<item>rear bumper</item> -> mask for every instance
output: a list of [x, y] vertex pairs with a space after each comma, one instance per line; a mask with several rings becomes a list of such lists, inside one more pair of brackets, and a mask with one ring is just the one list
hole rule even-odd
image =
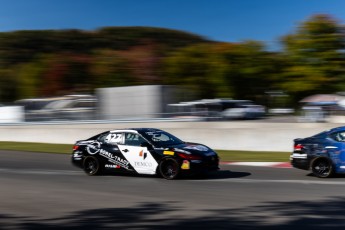
[[82, 156], [77, 154], [76, 156], [76, 154], [72, 154], [71, 159], [71, 161], [72, 165], [73, 165], [79, 168], [83, 168], [83, 158]]
[[290, 155], [290, 159], [291, 165], [295, 168], [306, 170], [309, 170], [310, 166], [310, 160], [308, 158], [307, 154], [295, 153], [294, 153]]

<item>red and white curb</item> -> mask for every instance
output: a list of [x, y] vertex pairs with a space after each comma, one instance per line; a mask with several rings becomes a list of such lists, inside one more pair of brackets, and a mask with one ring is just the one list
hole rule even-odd
[[249, 166], [266, 167], [283, 168], [292, 168], [291, 164], [288, 162], [222, 162], [219, 164], [224, 165], [232, 165], [245, 166]]

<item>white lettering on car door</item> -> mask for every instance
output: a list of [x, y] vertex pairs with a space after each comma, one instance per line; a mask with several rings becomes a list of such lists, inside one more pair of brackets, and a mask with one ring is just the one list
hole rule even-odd
[[158, 165], [157, 161], [153, 158], [152, 154], [148, 151], [146, 147], [132, 146], [120, 145], [118, 146], [121, 152], [130, 163], [137, 172], [141, 174], [150, 174], [152, 175], [156, 173], [156, 168], [157, 170]]

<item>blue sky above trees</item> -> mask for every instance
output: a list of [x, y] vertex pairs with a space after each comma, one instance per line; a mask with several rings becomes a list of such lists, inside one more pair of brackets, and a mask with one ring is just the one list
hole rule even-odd
[[345, 0], [339, 0], [240, 0], [139, 0], [61, 0], [57, 1], [37, 0], [0, 0], [0, 31], [54, 29], [78, 29], [91, 30], [106, 26], [148, 26], [168, 28], [186, 31], [200, 35], [213, 40], [231, 42], [236, 42], [246, 40], [257, 40], [262, 41], [271, 48], [277, 46], [280, 37], [294, 31], [299, 23], [306, 20], [313, 14], [330, 14], [341, 23], [345, 23]]

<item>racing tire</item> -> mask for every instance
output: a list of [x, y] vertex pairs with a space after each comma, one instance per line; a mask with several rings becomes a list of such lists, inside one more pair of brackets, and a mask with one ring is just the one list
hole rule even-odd
[[312, 171], [314, 175], [320, 178], [328, 178], [333, 176], [334, 172], [333, 166], [331, 162], [327, 159], [323, 158], [319, 159], [316, 159], [312, 164]]
[[99, 175], [101, 172], [101, 166], [99, 161], [96, 157], [90, 156], [88, 157], [86, 157], [83, 162], [83, 168], [85, 173], [90, 176], [97, 175]]
[[166, 179], [169, 180], [175, 179], [179, 176], [180, 168], [178, 161], [172, 158], [167, 158], [163, 160], [162, 161], [159, 166], [159, 171], [161, 176]]

